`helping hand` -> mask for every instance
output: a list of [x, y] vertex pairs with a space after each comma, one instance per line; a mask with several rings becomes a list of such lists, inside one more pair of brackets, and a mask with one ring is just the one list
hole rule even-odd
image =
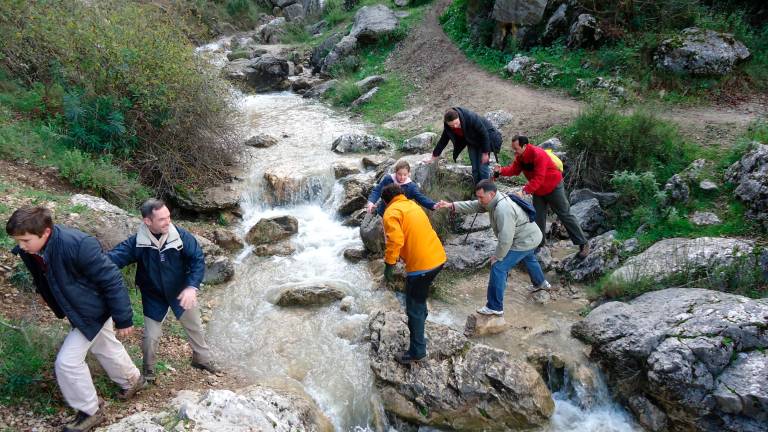
[[193, 287], [186, 287], [180, 294], [177, 298], [180, 302], [180, 304], [184, 310], [188, 310], [194, 308], [197, 304], [197, 289]]
[[375, 208], [375, 204], [370, 202], [367, 203], [366, 210], [367, 208], [367, 213], [372, 214]]
[[450, 208], [452, 207], [452, 204], [453, 203], [442, 200], [441, 200], [437, 202], [435, 206], [435, 209]]
[[116, 329], [115, 332], [117, 337], [120, 338], [126, 337], [130, 336], [133, 332], [133, 328], [131, 325], [131, 327], [120, 329]]

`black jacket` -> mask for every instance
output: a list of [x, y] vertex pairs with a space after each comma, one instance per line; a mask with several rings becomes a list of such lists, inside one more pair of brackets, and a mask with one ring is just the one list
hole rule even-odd
[[42, 256], [47, 264], [47, 273], [43, 271], [32, 256], [17, 246], [13, 249], [13, 253], [19, 255], [31, 274], [37, 290], [58, 318], [65, 318], [88, 339], [92, 340], [100, 331], [106, 321], [112, 316], [116, 329], [132, 327], [132, 311], [129, 296], [122, 277], [118, 269], [102, 251], [101, 245], [95, 238], [75, 229], [55, 225], [43, 252]]
[[457, 107], [453, 108], [458, 112], [461, 126], [464, 136], [463, 138], [456, 136], [449, 126], [444, 121], [444, 129], [440, 138], [433, 152], [433, 156], [439, 156], [445, 148], [449, 140], [454, 143], [453, 158], [455, 162], [462, 150], [467, 146], [479, 149], [484, 153], [493, 153], [491, 140], [496, 138], [501, 139], [500, 134], [488, 120], [465, 108]]

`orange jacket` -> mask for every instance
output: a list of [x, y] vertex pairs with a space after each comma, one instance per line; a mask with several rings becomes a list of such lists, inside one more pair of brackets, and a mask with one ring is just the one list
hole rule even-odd
[[408, 199], [403, 195], [398, 195], [387, 205], [383, 218], [383, 222], [386, 239], [385, 262], [389, 264], [395, 264], [400, 256], [405, 261], [407, 273], [433, 269], [445, 263], [447, 258], [444, 249], [425, 212], [418, 204]]

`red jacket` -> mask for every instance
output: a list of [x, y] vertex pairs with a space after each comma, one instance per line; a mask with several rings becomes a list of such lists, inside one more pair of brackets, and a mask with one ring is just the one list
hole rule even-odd
[[550, 194], [562, 180], [562, 174], [547, 153], [542, 149], [532, 144], [527, 144], [522, 155], [516, 157], [511, 165], [504, 167], [500, 170], [500, 175], [505, 176], [517, 176], [522, 172], [529, 181], [523, 188], [524, 192], [534, 195], [541, 196]]

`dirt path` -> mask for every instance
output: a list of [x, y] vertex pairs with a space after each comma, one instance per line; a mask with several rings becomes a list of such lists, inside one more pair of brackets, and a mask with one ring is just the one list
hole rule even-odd
[[[514, 122], [503, 131], [505, 135], [517, 133], [534, 134], [571, 119], [584, 107], [583, 103], [557, 92], [529, 87], [488, 73], [467, 59], [442, 30], [438, 18], [452, 0], [437, 0], [425, 16], [424, 21], [411, 32], [388, 61], [389, 68], [402, 74], [416, 86], [417, 92], [410, 96], [409, 105], [424, 107], [411, 124], [418, 125], [433, 125], [439, 128], [441, 114], [450, 106], [464, 106], [481, 113], [494, 110], [504, 110], [514, 115]], [[768, 111], [767, 97], [763, 94], [751, 101], [728, 107], [699, 107], [691, 109], [677, 109], [660, 113], [662, 117], [674, 121], [680, 125], [683, 132], [695, 141], [708, 142], [714, 134], [723, 144], [743, 132], [744, 128], [760, 115], [765, 116]]]

